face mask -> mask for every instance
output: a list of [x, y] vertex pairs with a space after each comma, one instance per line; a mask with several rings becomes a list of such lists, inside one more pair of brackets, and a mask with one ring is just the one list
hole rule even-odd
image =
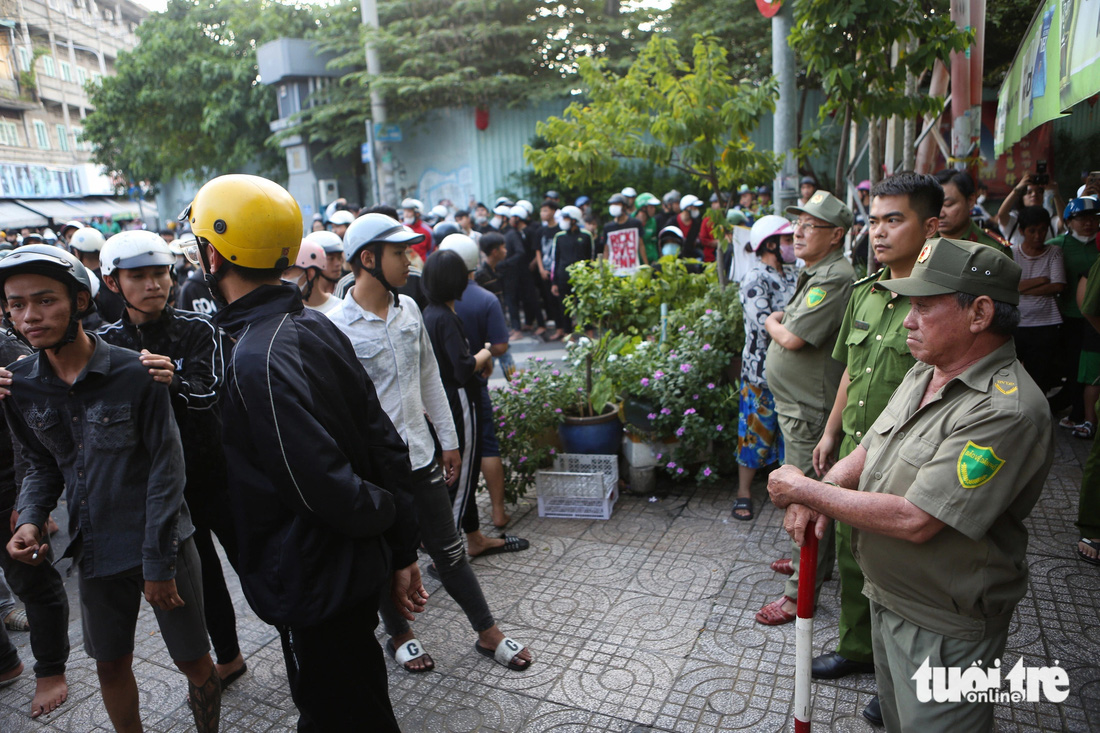
[[976, 202], [979, 206], [983, 204], [984, 204], [985, 201], [987, 197], [984, 195], [979, 195], [976, 200]]
[[670, 243], [661, 245], [661, 256], [679, 256], [680, 250], [681, 248], [679, 244]]
[[403, 224], [410, 226], [415, 223], [415, 217], [411, 216], [404, 216], [402, 219]]
[[564, 231], [568, 231], [571, 227], [571, 220], [566, 219], [562, 219], [559, 223], [559, 228]]
[[622, 206], [617, 204], [609, 206], [609, 211], [611, 218], [618, 218], [622, 213]]
[[487, 217], [483, 216], [475, 216], [474, 221], [479, 225], [484, 225], [487, 221]]
[[698, 219], [701, 215], [701, 211], [697, 208], [691, 208], [690, 214], [692, 219]]
[[794, 263], [797, 259], [794, 252], [794, 244], [787, 245], [785, 244], [780, 246], [780, 252], [783, 262], [790, 263]]
[[1078, 235], [1077, 233], [1070, 231], [1070, 235], [1076, 240], [1082, 243], [1088, 243], [1094, 240], [1096, 237]]
[[502, 224], [502, 217], [496, 216], [489, 222], [490, 226], [495, 229], [499, 229]]

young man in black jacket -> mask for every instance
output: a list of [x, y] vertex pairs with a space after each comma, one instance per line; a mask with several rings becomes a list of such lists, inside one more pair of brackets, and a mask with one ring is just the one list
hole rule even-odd
[[298, 731], [358, 730], [368, 721], [372, 731], [399, 731], [388, 695], [385, 663], [374, 635], [380, 595], [390, 591], [395, 604], [410, 621], [427, 600], [416, 562], [418, 541], [414, 507], [406, 489], [412, 484], [409, 452], [381, 405], [348, 340], [325, 315], [304, 308], [297, 287], [280, 282], [279, 275], [297, 257], [303, 224], [297, 203], [283, 187], [254, 175], [225, 175], [206, 182], [184, 214], [199, 242], [186, 253], [202, 267], [213, 294], [225, 301], [216, 320], [236, 342], [227, 369], [222, 410], [231, 502], [238, 533], [240, 575], [246, 598], [260, 617], [280, 630], [292, 696], [300, 712]]
[[185, 496], [196, 530], [194, 538], [201, 562], [205, 620], [217, 658], [217, 670], [224, 687], [245, 673], [245, 663], [239, 647], [233, 605], [211, 535], [216, 535], [232, 565], [237, 562], [237, 544], [229, 508], [227, 476], [217, 392], [223, 381], [223, 346], [219, 331], [206, 315], [174, 309], [167, 304], [173, 280], [171, 269], [176, 255], [160, 235], [146, 230], [133, 230], [114, 235], [105, 243], [100, 254], [104, 286], [118, 295], [126, 307], [121, 318], [97, 331], [105, 341], [141, 353], [146, 367], [160, 372], [154, 379], [167, 384], [184, 451], [186, 477]]

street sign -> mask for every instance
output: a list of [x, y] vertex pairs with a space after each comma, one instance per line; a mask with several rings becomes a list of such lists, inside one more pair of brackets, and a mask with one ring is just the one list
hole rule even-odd
[[374, 135], [376, 140], [380, 142], [401, 142], [403, 138], [400, 126], [396, 124], [376, 123], [374, 126]]
[[373, 155], [372, 150], [372, 146], [369, 142], [361, 143], [360, 149], [361, 157], [361, 163], [368, 164], [372, 161]]

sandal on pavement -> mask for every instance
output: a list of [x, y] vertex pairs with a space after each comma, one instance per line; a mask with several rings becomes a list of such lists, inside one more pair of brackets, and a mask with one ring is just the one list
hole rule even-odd
[[510, 638], [506, 636], [494, 651], [481, 646], [479, 642], [475, 642], [474, 647], [477, 652], [483, 656], [493, 659], [499, 664], [513, 671], [524, 671], [530, 667], [533, 661], [517, 660], [519, 654], [523, 651], [524, 647]]
[[784, 596], [779, 599], [768, 604], [755, 614], [755, 620], [763, 625], [776, 626], [786, 624], [796, 619], [796, 614], [789, 613], [783, 610], [782, 606], [788, 601], [793, 602], [795, 601], [786, 596]]
[[1058, 425], [1060, 427], [1068, 429], [1072, 429], [1076, 427], [1077, 423], [1068, 416], [1065, 416], [1059, 420]]
[[13, 611], [4, 619], [4, 624], [7, 629], [13, 631], [30, 631], [30, 625], [25, 609], [21, 608]]
[[794, 574], [793, 561], [789, 558], [784, 558], [772, 562], [770, 566], [773, 571], [781, 574], [790, 576]]
[[[742, 498], [736, 498], [733, 506], [732, 515], [735, 519], [743, 521], [751, 521], [754, 517], [752, 499], [747, 496]], [[738, 514], [738, 511], [748, 511], [747, 516]]]
[[[1080, 544], [1084, 544], [1096, 551], [1100, 554], [1100, 541], [1090, 539], [1088, 538], [1082, 537], [1078, 540]], [[1100, 565], [1100, 558], [1090, 556], [1082, 552], [1080, 548], [1076, 548], [1077, 555], [1084, 561], [1094, 565]]]
[[220, 679], [222, 691], [226, 689], [234, 682], [247, 672], [247, 665], [243, 663], [240, 668]]
[[1095, 434], [1095, 427], [1093, 423], [1089, 421], [1085, 421], [1073, 427], [1072, 435], [1077, 438], [1084, 439], [1091, 439]]
[[[395, 648], [394, 642], [392, 638], [386, 642], [386, 652], [410, 674], [420, 674], [434, 670], [434, 660], [424, 649], [418, 639], [414, 638], [402, 644], [399, 648]], [[409, 667], [409, 662], [424, 657], [424, 666], [419, 668]]]
[[514, 552], [525, 550], [529, 548], [530, 544], [527, 539], [505, 534], [502, 534], [500, 538], [504, 540], [504, 545], [488, 548], [474, 557], [488, 556], [495, 554]]

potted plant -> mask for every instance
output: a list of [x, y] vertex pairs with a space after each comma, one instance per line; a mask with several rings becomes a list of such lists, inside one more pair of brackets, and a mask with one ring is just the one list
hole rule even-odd
[[568, 453], [618, 455], [623, 430], [615, 404], [617, 397], [614, 372], [608, 365], [619, 358], [617, 353], [629, 339], [624, 335], [616, 335], [608, 330], [597, 339], [582, 337], [567, 346], [567, 357], [572, 365], [571, 375], [574, 386], [570, 392], [575, 398], [564, 412], [562, 421], [558, 428], [562, 443]]

